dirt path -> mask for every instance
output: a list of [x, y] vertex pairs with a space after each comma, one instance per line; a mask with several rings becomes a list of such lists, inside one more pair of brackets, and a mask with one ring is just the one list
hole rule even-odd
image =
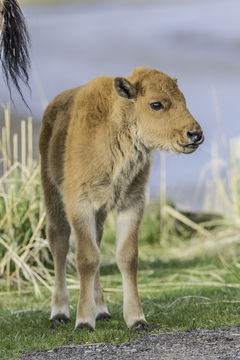
[[201, 329], [180, 333], [174, 333], [154, 334], [146, 335], [139, 339], [131, 343], [126, 343], [116, 346], [108, 343], [104, 344], [98, 344], [89, 346], [83, 345], [72, 345], [66, 346], [45, 352], [37, 352], [29, 354], [21, 358], [21, 360], [28, 360], [32, 359], [37, 360], [66, 360], [75, 360], [79, 359], [98, 360], [136, 359], [153, 360], [231, 360], [240, 359], [240, 327], [235, 328], [210, 330]]

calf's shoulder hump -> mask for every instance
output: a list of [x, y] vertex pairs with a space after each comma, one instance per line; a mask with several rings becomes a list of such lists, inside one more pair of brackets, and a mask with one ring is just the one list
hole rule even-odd
[[46, 123], [53, 126], [57, 116], [59, 115], [59, 112], [63, 112], [67, 115], [72, 108], [73, 106], [75, 97], [77, 94], [82, 88], [82, 86], [74, 88], [70, 89], [69, 89], [62, 92], [52, 99], [52, 100], [48, 105], [44, 112], [42, 122], [43, 126]]

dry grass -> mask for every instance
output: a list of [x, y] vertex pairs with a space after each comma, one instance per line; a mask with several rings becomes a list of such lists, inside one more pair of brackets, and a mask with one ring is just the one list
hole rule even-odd
[[4, 108], [5, 124], [1, 131], [0, 152], [1, 156], [0, 169], [2, 175], [0, 178], [0, 276], [6, 280], [6, 286], [8, 291], [13, 284], [20, 291], [25, 281], [32, 283], [36, 293], [39, 293], [39, 284], [49, 287], [51, 277], [43, 263], [50, 262], [47, 246], [47, 241], [42, 237], [45, 218], [45, 214], [40, 194], [39, 179], [39, 165], [33, 160], [32, 151], [33, 147], [32, 140], [32, 120], [30, 117], [27, 121], [21, 120], [21, 137], [20, 142], [17, 134], [11, 135], [10, 108]]

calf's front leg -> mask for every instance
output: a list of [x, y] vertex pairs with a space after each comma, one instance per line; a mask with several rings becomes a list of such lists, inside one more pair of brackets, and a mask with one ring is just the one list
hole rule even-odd
[[75, 231], [77, 252], [76, 257], [77, 264], [80, 280], [80, 295], [77, 310], [76, 327], [74, 328], [79, 329], [86, 328], [92, 331], [95, 329], [96, 319], [96, 308], [94, 294], [95, 277], [98, 270], [99, 269], [100, 257], [99, 249], [97, 243], [96, 221], [95, 216], [95, 212], [90, 203], [85, 202], [83, 203], [78, 203], [76, 207], [72, 206], [70, 215], [69, 217]]
[[124, 301], [123, 306], [124, 319], [128, 327], [148, 327], [143, 311], [138, 292], [137, 283], [138, 255], [138, 232], [143, 212], [143, 206], [141, 207], [133, 207], [120, 212], [117, 217], [117, 260], [118, 266], [121, 272], [123, 284], [123, 297]]

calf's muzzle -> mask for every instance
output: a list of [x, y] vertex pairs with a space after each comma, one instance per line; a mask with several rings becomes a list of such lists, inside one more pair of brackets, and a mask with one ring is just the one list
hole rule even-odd
[[185, 146], [188, 147], [192, 148], [196, 148], [201, 144], [202, 144], [204, 140], [204, 136], [202, 130], [198, 131], [188, 131], [187, 133], [187, 137], [193, 142]]

